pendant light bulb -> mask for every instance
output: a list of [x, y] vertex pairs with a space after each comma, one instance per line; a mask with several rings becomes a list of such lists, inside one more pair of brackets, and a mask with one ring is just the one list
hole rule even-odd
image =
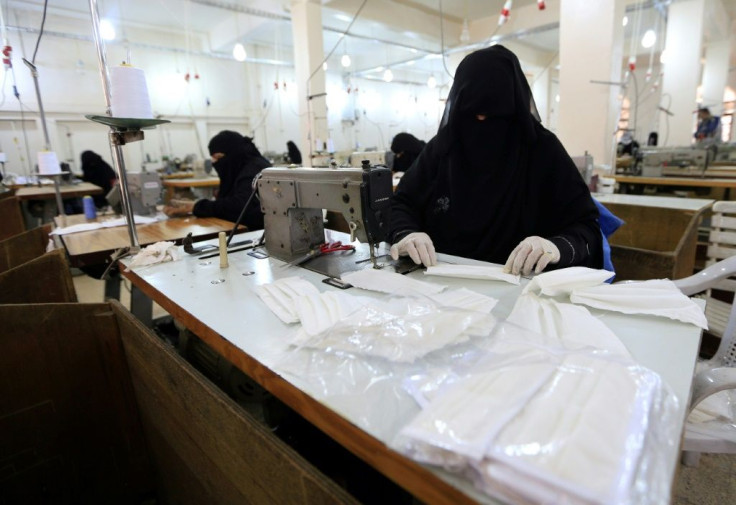
[[427, 86], [431, 89], [435, 89], [437, 84], [437, 82], [436, 78], [432, 75], [428, 78], [427, 82]]
[[237, 61], [242, 62], [246, 60], [247, 56], [247, 54], [245, 48], [242, 43], [238, 43], [234, 46], [233, 51], [233, 58]]
[[343, 67], [349, 67], [351, 64], [351, 59], [349, 55], [345, 54], [341, 57], [341, 63]]
[[110, 21], [106, 19], [102, 19], [99, 23], [100, 35], [104, 40], [114, 40], [116, 36], [116, 32], [114, 27]]
[[386, 82], [391, 82], [393, 79], [393, 74], [391, 70], [390, 69], [386, 69], [383, 74], [383, 80]]
[[468, 23], [467, 19], [464, 19], [462, 29], [460, 36], [460, 42], [464, 44], [467, 44], [470, 40], [470, 36]]

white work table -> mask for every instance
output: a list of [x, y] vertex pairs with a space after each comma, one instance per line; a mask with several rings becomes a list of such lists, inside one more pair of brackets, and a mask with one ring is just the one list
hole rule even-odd
[[[253, 287], [285, 277], [299, 276], [313, 283], [320, 291], [339, 290], [322, 282], [325, 276], [299, 267], [283, 267], [283, 262], [273, 258], [257, 259], [242, 251], [229, 255], [229, 267], [221, 270], [218, 257], [202, 260], [184, 253], [180, 248], [181, 260], [137, 269], [122, 273], [140, 289], [236, 366], [339, 443], [426, 503], [495, 503], [491, 498], [476, 491], [469, 481], [439, 469], [418, 464], [390, 449], [388, 445], [401, 427], [419, 411], [418, 405], [400, 386], [402, 367], [396, 364], [397, 372], [369, 387], [358, 398], [347, 395], [325, 395], [324, 385], [317, 387], [314, 381], [294, 374], [287, 368], [294, 351], [288, 348], [287, 339], [295, 330], [295, 326], [282, 323], [254, 293]], [[590, 310], [614, 331], [641, 364], [660, 374], [678, 398], [677, 432], [681, 434], [691, 390], [691, 381], [700, 341], [701, 330], [695, 326], [652, 316], [634, 316]], [[455, 288], [464, 287], [500, 300], [492, 312], [499, 320], [506, 319], [527, 280], [519, 287], [504, 282], [430, 277], [417, 270], [407, 275]], [[679, 454], [673, 453], [667, 472], [673, 478]], [[350, 294], [379, 297], [388, 296], [351, 288]], [[250, 232], [240, 238], [258, 238], [262, 232]], [[356, 381], [371, 379], [360, 375], [361, 367], [356, 367]], [[319, 362], [325, 364], [338, 360], [334, 356]]]
[[649, 195], [616, 194], [594, 193], [593, 197], [603, 204], [616, 204], [676, 209], [688, 211], [692, 211], [696, 213], [710, 208], [716, 200], [711, 199], [683, 198], [674, 197]]

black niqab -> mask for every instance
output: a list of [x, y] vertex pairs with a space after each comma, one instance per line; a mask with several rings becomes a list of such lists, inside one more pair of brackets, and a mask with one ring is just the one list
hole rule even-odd
[[420, 140], [410, 133], [403, 132], [398, 134], [393, 138], [390, 149], [395, 154], [392, 171], [397, 172], [405, 172], [413, 163], [426, 145], [426, 142]]
[[[225, 155], [212, 164], [220, 179], [220, 184], [217, 197], [214, 201], [208, 200], [200, 200], [196, 202], [193, 211], [195, 215], [202, 217], [212, 216], [235, 222], [246, 203], [253, 193], [252, 184], [253, 179], [262, 169], [271, 166], [269, 161], [263, 157], [251, 139], [233, 131], [225, 130], [220, 132], [211, 139], [208, 145], [209, 154], [221, 153]], [[250, 230], [263, 229], [263, 216], [257, 201], [251, 200], [243, 220]]]
[[302, 157], [300, 151], [296, 145], [293, 141], [288, 141], [287, 144], [288, 155], [290, 163], [296, 164], [298, 165], [302, 163]]

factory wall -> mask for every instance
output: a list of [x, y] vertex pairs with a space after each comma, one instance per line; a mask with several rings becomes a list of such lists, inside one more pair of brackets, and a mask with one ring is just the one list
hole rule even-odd
[[[249, 62], [239, 63], [228, 57], [217, 58], [196, 53], [206, 50], [204, 40], [178, 33], [136, 32], [131, 28], [125, 37], [140, 42], [129, 47], [120, 42], [108, 44], [106, 48], [108, 67], [131, 58], [133, 65], [145, 70], [154, 114], [172, 122], [146, 131], [144, 140], [124, 146], [126, 168], [136, 172], [149, 160], [152, 167], [160, 166], [163, 157], [182, 158], [190, 154], [198, 158], [208, 155], [206, 145], [210, 137], [223, 129], [232, 129], [253, 137], [262, 152], [285, 153], [287, 140], [299, 140], [296, 99], [297, 90], [293, 67]], [[50, 17], [36, 59], [40, 91], [53, 150], [78, 173], [81, 152], [90, 148], [111, 161], [106, 127], [85, 119], [84, 114], [105, 115], [105, 102], [98, 68], [96, 48], [91, 39], [91, 24], [85, 19], [62, 19]], [[408, 131], [427, 141], [435, 134], [444, 104], [441, 100], [448, 92], [447, 86], [430, 89], [425, 85], [415, 85], [346, 77], [340, 69], [327, 71], [329, 129], [334, 150], [347, 152], [367, 148], [388, 149], [392, 136], [401, 131]], [[36, 153], [44, 147], [44, 137], [31, 73], [21, 60], [24, 56], [30, 59], [37, 35], [10, 30], [9, 37], [14, 50], [12, 70], [0, 69], [0, 80], [3, 84], [0, 99], [0, 150], [7, 155], [6, 171], [23, 174], [35, 165]], [[249, 58], [270, 59], [289, 48], [247, 47]], [[79, 34], [79, 40], [53, 34]], [[22, 107], [13, 94], [14, 83], [19, 93]], [[161, 47], [180, 48], [182, 52], [174, 52]], [[308, 151], [307, 146], [299, 146], [303, 154]], [[142, 40], [150, 47], [139, 47]]]

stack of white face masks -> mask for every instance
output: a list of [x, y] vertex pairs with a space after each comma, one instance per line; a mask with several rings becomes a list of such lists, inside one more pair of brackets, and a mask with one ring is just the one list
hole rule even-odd
[[[658, 474], [651, 465], [663, 466], [677, 449], [678, 434], [669, 432], [677, 401], [668, 394], [657, 375], [630, 362], [586, 352], [565, 352], [560, 349], [529, 346], [526, 353], [517, 351], [522, 347], [500, 343], [495, 353], [469, 373], [434, 392], [422, 411], [402, 430], [393, 446], [415, 459], [465, 473], [485, 492], [503, 499], [526, 503], [634, 503], [639, 480], [651, 487], [651, 501], [667, 501], [669, 485], [665, 474]], [[669, 443], [646, 446], [646, 439], [664, 434]]]
[[292, 277], [256, 287], [256, 293], [284, 323], [302, 323], [291, 342], [295, 346], [381, 357], [392, 361], [409, 362], [436, 350], [464, 342], [474, 336], [489, 335], [497, 321], [490, 313], [498, 301], [467, 289], [461, 289], [423, 296], [403, 297], [380, 300], [331, 291], [320, 293], [314, 286], [300, 278]]
[[429, 275], [458, 278], [476, 279], [483, 280], [496, 280], [510, 283], [516, 285], [520, 285], [520, 275], [515, 275], [505, 272], [503, 266], [485, 265], [465, 265], [444, 264], [440, 265], [427, 267], [425, 271], [425, 275]]

